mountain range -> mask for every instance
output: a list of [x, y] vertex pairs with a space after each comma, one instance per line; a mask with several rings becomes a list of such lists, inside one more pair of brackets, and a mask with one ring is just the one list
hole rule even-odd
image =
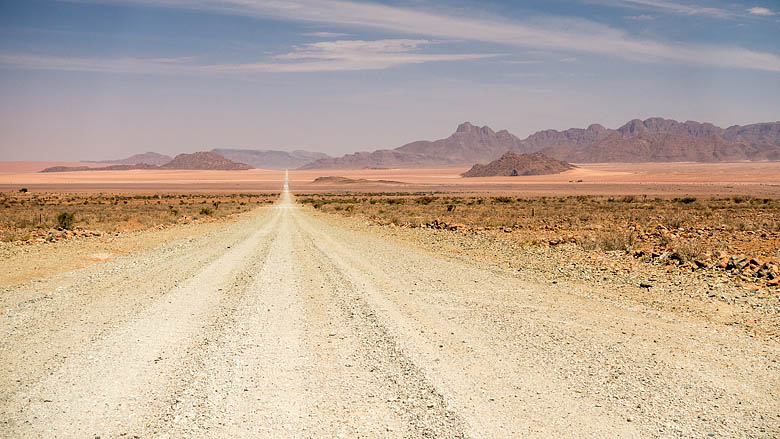
[[317, 160], [331, 158], [327, 154], [316, 152], [312, 152], [301, 150], [296, 150], [291, 152], [271, 150], [235, 149], [217, 148], [211, 151], [233, 161], [247, 164], [256, 168], [267, 169], [295, 169], [313, 162]]
[[[780, 122], [770, 122], [722, 128], [711, 123], [690, 121], [680, 122], [674, 120], [655, 117], [644, 120], [634, 119], [614, 130], [595, 123], [585, 128], [572, 128], [565, 130], [543, 130], [521, 139], [506, 130], [495, 131], [487, 126], [478, 127], [468, 122], [461, 123], [451, 136], [433, 141], [415, 141], [393, 149], [382, 149], [371, 152], [358, 152], [338, 157], [331, 157], [323, 153], [299, 150], [291, 151], [216, 148], [208, 153], [231, 161], [261, 169], [333, 169], [469, 167], [477, 163], [488, 163], [508, 152], [527, 154], [539, 152], [558, 160], [577, 163], [612, 162], [707, 162], [780, 160]], [[170, 169], [171, 156], [148, 152], [119, 160], [101, 161], [114, 165], [154, 165]], [[202, 169], [224, 168], [229, 169], [245, 168], [227, 163], [217, 164], [215, 156], [197, 158], [202, 164], [184, 163], [180, 166], [198, 166]]]
[[760, 123], [742, 126], [736, 125], [723, 129], [712, 124], [690, 121], [682, 122], [660, 118], [651, 118], [644, 120], [633, 119], [617, 129], [609, 129], [596, 123], [586, 128], [573, 128], [562, 131], [546, 130], [535, 133], [523, 140], [504, 130], [496, 132], [487, 126], [479, 127], [468, 122], [462, 123], [450, 137], [434, 141], [416, 141], [394, 149], [355, 153], [336, 158], [324, 158], [303, 166], [302, 169], [410, 168], [464, 166], [489, 162], [498, 158], [508, 151], [523, 154], [539, 152], [556, 159], [574, 163], [601, 162], [674, 162], [685, 161], [702, 162], [780, 160], [780, 122]]
[[63, 172], [86, 171], [115, 171], [138, 170], [157, 170], [161, 169], [178, 170], [245, 170], [252, 169], [250, 165], [235, 162], [213, 152], [196, 152], [189, 154], [180, 154], [162, 165], [144, 163], [114, 164], [101, 167], [79, 166], [57, 166], [46, 168], [40, 171], [41, 173]]
[[161, 166], [171, 161], [172, 157], [154, 152], [148, 152], [144, 153], [136, 154], [124, 159], [114, 160], [92, 161], [84, 161], [90, 163], [101, 163], [121, 165], [136, 165], [140, 164], [155, 165]]

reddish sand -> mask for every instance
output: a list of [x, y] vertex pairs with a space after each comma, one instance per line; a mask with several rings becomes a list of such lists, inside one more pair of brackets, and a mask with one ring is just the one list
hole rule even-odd
[[[662, 196], [676, 196], [681, 194], [723, 196], [742, 194], [769, 197], [780, 197], [780, 162], [762, 162], [758, 163], [718, 163], [582, 164], [576, 169], [558, 175], [508, 177], [461, 178], [459, 174], [467, 169], [320, 170], [290, 171], [290, 188], [297, 193], [343, 191], [408, 192], [432, 191], [475, 193], [485, 192], [533, 195], [569, 195], [590, 194], [603, 195], [642, 194]], [[21, 172], [0, 174], [0, 190], [16, 190], [22, 186], [34, 191], [99, 192], [271, 192], [280, 190], [284, 172], [263, 170], [229, 171], [134, 170], [130, 171], [90, 171], [59, 173], [47, 173]], [[399, 181], [403, 184], [374, 183], [319, 185], [310, 184], [314, 179], [322, 176], [340, 176], [353, 179], [386, 180]]]

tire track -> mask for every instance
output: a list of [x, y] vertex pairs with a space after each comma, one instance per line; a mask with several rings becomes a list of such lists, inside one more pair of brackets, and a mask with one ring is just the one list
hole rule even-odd
[[185, 347], [191, 345], [212, 319], [225, 294], [233, 294], [247, 278], [246, 274], [247, 264], [279, 219], [278, 214], [263, 222], [264, 226], [226, 252], [180, 286], [157, 298], [133, 320], [111, 332], [106, 337], [84, 347], [83, 351], [67, 359], [60, 368], [27, 391], [14, 395], [12, 403], [18, 410], [7, 429], [10, 437], [69, 437], [134, 435], [137, 423], [145, 414], [161, 410], [165, 397], [160, 391], [170, 377], [169, 373], [183, 356]]

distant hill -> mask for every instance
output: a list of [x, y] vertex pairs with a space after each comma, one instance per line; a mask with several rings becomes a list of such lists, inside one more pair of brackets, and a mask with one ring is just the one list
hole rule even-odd
[[541, 153], [523, 154], [518, 154], [511, 152], [507, 152], [499, 158], [487, 164], [476, 164], [468, 171], [462, 174], [463, 177], [515, 176], [543, 175], [550, 174], [556, 174], [575, 168], [571, 164], [551, 158]]
[[705, 137], [689, 137], [678, 135], [644, 132], [634, 135], [614, 134], [593, 144], [582, 147], [560, 146], [543, 149], [543, 153], [552, 157], [577, 163], [612, 162], [724, 162], [766, 160], [780, 160], [780, 147], [762, 144], [731, 143], [716, 135]]
[[252, 167], [243, 163], [237, 163], [213, 152], [196, 152], [189, 154], [179, 154], [171, 161], [161, 166], [161, 168], [166, 169], [193, 170], [243, 170], [252, 169]]
[[331, 158], [327, 154], [300, 150], [296, 150], [291, 152], [270, 150], [234, 149], [216, 148], [211, 151], [233, 161], [248, 164], [255, 168], [266, 169], [296, 169], [311, 163], [317, 160]]
[[162, 165], [171, 161], [173, 157], [153, 152], [145, 152], [147, 153], [136, 154], [124, 159], [99, 161], [92, 161], [92, 163], [107, 163], [116, 164], [133, 165], [137, 164]]
[[525, 148], [520, 139], [505, 130], [495, 132], [487, 126], [477, 127], [466, 121], [449, 137], [434, 141], [416, 141], [391, 150], [382, 150], [349, 154], [339, 158], [321, 159], [302, 167], [302, 169], [351, 169], [374, 168], [410, 168], [468, 166], [476, 162], [489, 161], [499, 157], [508, 150], [524, 152]]
[[127, 170], [150, 169], [160, 169], [160, 166], [141, 163], [140, 164], [112, 165], [100, 167], [78, 166], [73, 167], [69, 166], [57, 166], [46, 168], [40, 171], [42, 173], [65, 172], [86, 171], [116, 171]]
[[545, 154], [558, 159], [573, 162], [681, 162], [685, 161], [700, 162], [754, 161], [771, 160], [780, 160], [780, 122], [761, 123], [742, 126], [737, 125], [724, 129], [709, 123], [690, 121], [683, 122], [655, 117], [644, 120], [635, 119], [614, 130], [606, 130], [605, 134], [591, 142], [573, 142], [561, 141], [540, 150]]
[[403, 185], [406, 183], [390, 180], [377, 180], [359, 179], [355, 179], [339, 176], [327, 176], [323, 177], [318, 177], [310, 183], [313, 185], [330, 185], [353, 184], [380, 184], [399, 185]]
[[522, 141], [526, 150], [530, 152], [537, 152], [545, 148], [563, 145], [570, 146], [584, 146], [592, 144], [607, 137], [614, 132], [598, 124], [592, 124], [587, 129], [577, 128], [571, 128], [563, 131], [559, 131], [550, 129], [537, 132]]
[[213, 152], [198, 152], [190, 154], [179, 154], [174, 159], [170, 160], [161, 166], [145, 163], [131, 164], [119, 164], [100, 167], [78, 166], [57, 166], [46, 168], [41, 171], [45, 173], [58, 172], [91, 171], [111, 171], [134, 170], [165, 169], [194, 170], [243, 170], [252, 169], [252, 167], [243, 163], [237, 163]]
[[550, 157], [569, 162], [653, 162], [694, 161], [698, 162], [780, 160], [780, 122], [760, 123], [742, 126], [736, 125], [723, 129], [712, 124], [692, 121], [681, 122], [656, 117], [644, 120], [634, 119], [615, 130], [594, 123], [587, 128], [571, 128], [563, 131], [551, 130], [539, 131], [522, 140], [505, 130], [495, 132], [487, 126], [478, 127], [466, 122], [460, 125], [454, 134], [444, 139], [433, 141], [416, 141], [397, 148], [350, 154], [336, 158], [320, 159], [301, 168], [306, 169], [412, 168], [469, 166], [474, 163], [485, 163], [496, 159], [506, 152], [523, 153], [542, 152]]

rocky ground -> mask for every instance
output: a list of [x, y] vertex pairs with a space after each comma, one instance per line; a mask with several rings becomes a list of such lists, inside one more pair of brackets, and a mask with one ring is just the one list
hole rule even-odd
[[[543, 241], [534, 246], [513, 238], [511, 229], [476, 230], [460, 225], [433, 224], [429, 227], [417, 228], [382, 225], [360, 218], [344, 218], [354, 227], [370, 230], [403, 242], [412, 242], [436, 254], [453, 258], [483, 268], [532, 280], [540, 280], [555, 285], [562, 281], [574, 282], [590, 295], [613, 301], [627, 301], [681, 315], [696, 316], [705, 320], [742, 328], [780, 340], [780, 291], [757, 286], [755, 281], [767, 282], [756, 274], [765, 267], [777, 267], [772, 262], [764, 263], [743, 256], [723, 258], [723, 262], [702, 267], [679, 263], [665, 253], [653, 257], [641, 250], [629, 255], [624, 251], [611, 251], [585, 250], [569, 239]], [[749, 271], [751, 275], [742, 274]]]
[[[730, 300], [705, 296], [706, 278], [679, 278], [659, 266], [657, 271], [627, 273], [620, 267], [624, 257], [606, 253], [600, 263], [586, 262], [591, 253], [572, 245], [508, 247], [493, 231], [468, 234], [442, 230], [380, 227], [361, 218], [328, 215], [285, 198], [272, 208], [260, 208], [235, 221], [196, 225], [198, 233], [166, 239], [162, 243], [82, 268], [9, 285], [0, 292], [0, 437], [485, 437], [778, 437], [779, 433], [780, 344], [762, 319], [769, 309], [730, 301], [731, 285], [715, 291]], [[729, 325], [727, 320], [708, 317], [710, 308], [732, 316], [744, 312], [761, 321], [757, 328]], [[41, 249], [100, 241], [98, 237], [56, 243]], [[638, 267], [656, 267], [630, 258]], [[137, 235], [149, 239], [161, 230]]]

